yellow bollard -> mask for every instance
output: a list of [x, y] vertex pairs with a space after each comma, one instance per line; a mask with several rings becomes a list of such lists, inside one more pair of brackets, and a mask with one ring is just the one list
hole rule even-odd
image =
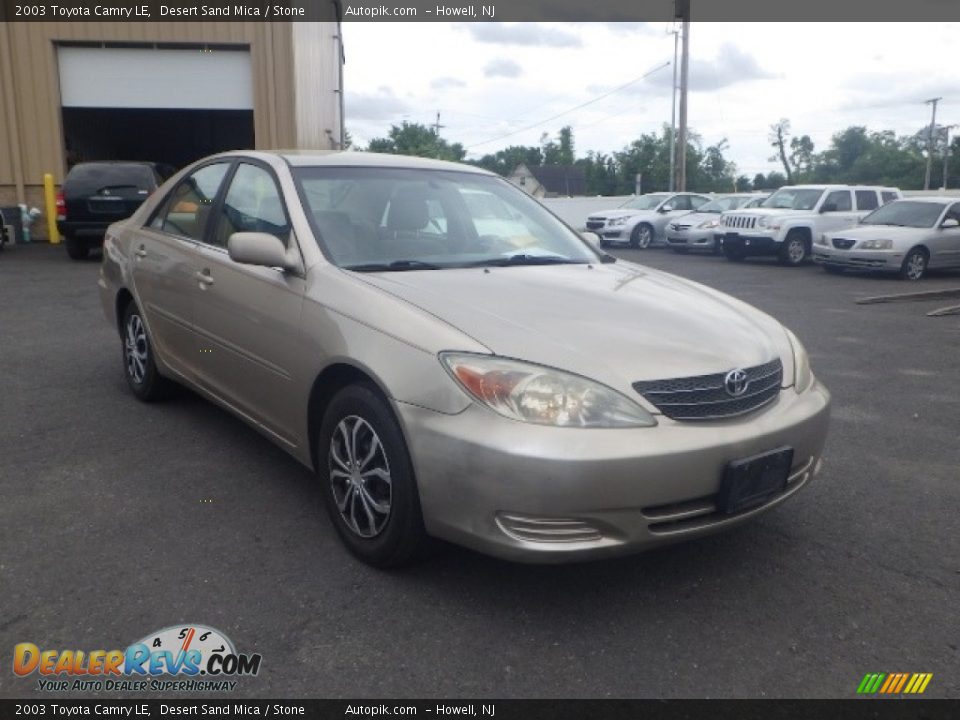
[[60, 236], [56, 225], [57, 213], [55, 193], [54, 178], [52, 174], [48, 173], [44, 175], [44, 191], [48, 228], [48, 237], [51, 244], [60, 244]]

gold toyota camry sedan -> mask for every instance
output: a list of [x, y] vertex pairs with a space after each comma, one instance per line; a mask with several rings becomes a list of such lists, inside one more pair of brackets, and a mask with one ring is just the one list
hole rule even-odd
[[173, 383], [183, 384], [229, 410], [316, 472], [335, 528], [352, 553], [378, 567], [412, 560], [431, 535], [507, 559], [535, 562], [579, 560], [629, 552], [703, 535], [746, 521], [793, 496], [819, 472], [831, 397], [814, 376], [801, 342], [777, 321], [742, 302], [704, 286], [608, 256], [504, 179], [470, 166], [407, 157], [358, 153], [281, 153], [237, 152], [205, 158], [173, 177], [134, 214], [107, 232], [99, 282], [104, 313], [119, 331], [125, 375], [132, 393], [145, 402], [161, 398]]

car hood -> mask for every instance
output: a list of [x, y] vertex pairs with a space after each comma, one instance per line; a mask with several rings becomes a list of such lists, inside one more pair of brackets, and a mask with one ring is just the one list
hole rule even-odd
[[738, 215], [745, 215], [773, 217], [808, 215], [813, 214], [814, 211], [810, 210], [778, 209], [772, 208], [751, 208], [747, 209], [726, 211], [724, 214]]
[[694, 227], [709, 220], [720, 220], [720, 213], [704, 213], [692, 212], [687, 214], [671, 219], [670, 224], [687, 225]]
[[890, 239], [894, 241], [902, 240], [907, 241], [915, 241], [930, 229], [923, 228], [903, 227], [888, 225], [859, 225], [849, 229], [828, 233], [829, 237], [847, 238], [859, 241], [870, 239]]
[[[629, 263], [614, 264], [510, 267], [364, 274], [358, 277], [455, 327], [497, 354], [576, 372], [626, 391], [635, 381], [709, 374], [761, 364], [777, 356], [791, 358], [784, 330], [775, 320], [739, 301], [677, 277]], [[792, 360], [785, 359], [785, 371], [792, 371]]]

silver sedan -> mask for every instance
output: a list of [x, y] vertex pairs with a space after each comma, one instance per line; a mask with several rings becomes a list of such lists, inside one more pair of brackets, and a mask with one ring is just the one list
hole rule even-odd
[[894, 201], [881, 207], [862, 219], [859, 225], [848, 230], [825, 234], [816, 240], [813, 249], [813, 259], [827, 271], [838, 272], [849, 269], [897, 273], [903, 279], [914, 281], [919, 280], [931, 269], [960, 267], [960, 201], [950, 197], [920, 197]]
[[[703, 535], [742, 523], [788, 499], [808, 484], [820, 468], [830, 401], [797, 337], [772, 318], [715, 290], [599, 253], [540, 204], [495, 175], [467, 166], [397, 156], [348, 153], [313, 155], [246, 152], [213, 156], [179, 172], [129, 219], [113, 225], [107, 233], [99, 283], [104, 313], [119, 331], [126, 380], [133, 395], [147, 402], [162, 398], [173, 382], [188, 386], [233, 413], [315, 472], [334, 526], [349, 550], [375, 566], [399, 565], [415, 557], [431, 535], [505, 558], [535, 562], [573, 560], [626, 552]], [[491, 225], [483, 209], [496, 206], [511, 220]]]

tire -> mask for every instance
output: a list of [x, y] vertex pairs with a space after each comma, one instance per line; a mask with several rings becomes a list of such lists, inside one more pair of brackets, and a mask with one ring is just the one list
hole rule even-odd
[[70, 259], [77, 261], [86, 260], [89, 254], [89, 246], [84, 242], [74, 237], [68, 236], [65, 239], [65, 245], [67, 253]]
[[635, 249], [648, 249], [653, 240], [653, 227], [647, 223], [641, 223], [636, 226], [631, 234], [630, 242], [630, 246]]
[[610, 247], [611, 247], [611, 243], [608, 241], [604, 239], [600, 239], [598, 244], [600, 248], [606, 249]]
[[779, 257], [780, 263], [786, 266], [795, 267], [801, 265], [807, 258], [809, 254], [805, 235], [801, 232], [797, 230], [792, 230], [787, 235], [778, 253]]
[[125, 375], [129, 387], [136, 397], [145, 402], [152, 402], [164, 399], [168, 396], [173, 385], [171, 381], [160, 375], [155, 363], [153, 349], [140, 311], [134, 302], [130, 302], [124, 311], [121, 334], [121, 344]]
[[318, 475], [330, 517], [342, 541], [353, 554], [367, 564], [381, 568], [395, 567], [407, 564], [417, 558], [425, 548], [426, 540], [417, 488], [409, 455], [401, 430], [389, 407], [374, 386], [367, 384], [353, 384], [339, 391], [331, 401], [323, 419], [317, 441]]
[[716, 256], [721, 254], [723, 250], [722, 245], [720, 240], [715, 238], [713, 243], [712, 250], [712, 255]]
[[733, 262], [742, 262], [746, 256], [742, 249], [723, 246], [723, 253], [727, 260]]
[[904, 280], [913, 281], [918, 281], [922, 279], [926, 273], [929, 258], [927, 252], [922, 248], [914, 248], [909, 251], [904, 259], [899, 272], [899, 277]]

